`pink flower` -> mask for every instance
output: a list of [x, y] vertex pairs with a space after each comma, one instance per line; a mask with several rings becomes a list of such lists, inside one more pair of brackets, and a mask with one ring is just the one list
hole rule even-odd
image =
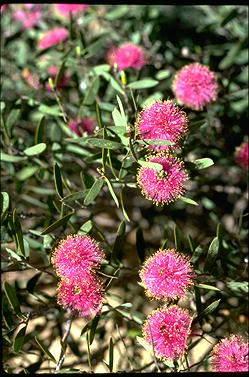
[[141, 190], [143, 195], [149, 200], [151, 200], [157, 205], [162, 204], [160, 205], [167, 204], [176, 200], [181, 197], [184, 191], [183, 185], [188, 178], [186, 171], [184, 169], [184, 165], [182, 161], [175, 157], [169, 155], [165, 155], [161, 152], [154, 156], [148, 157], [147, 161], [161, 164], [163, 168], [161, 171], [157, 171], [153, 168], [147, 167], [143, 167], [139, 168], [137, 176], [137, 183]]
[[42, 37], [39, 39], [38, 44], [38, 48], [41, 49], [45, 49], [57, 44], [65, 40], [68, 36], [68, 32], [66, 28], [62, 27], [56, 27], [44, 33]]
[[65, 4], [61, 3], [63, 4], [53, 4], [54, 6], [55, 11], [60, 15], [64, 17], [68, 17], [70, 13], [70, 11], [73, 15], [79, 13], [77, 12], [82, 12], [86, 10], [89, 6], [88, 4]]
[[193, 284], [193, 278], [194, 274], [188, 258], [172, 249], [168, 249], [164, 250], [159, 250], [148, 258], [144, 263], [142, 268], [139, 273], [142, 283], [145, 287], [146, 293], [149, 297], [161, 300], [174, 299], [178, 297], [183, 297], [187, 288]]
[[79, 136], [83, 136], [82, 135], [83, 132], [87, 132], [88, 134], [92, 134], [94, 130], [95, 126], [94, 121], [93, 119], [89, 117], [86, 117], [80, 120], [70, 120], [69, 123], [69, 128], [75, 133]]
[[55, 269], [57, 274], [62, 277], [72, 278], [73, 277], [78, 277], [82, 278], [94, 268], [99, 265], [104, 256], [104, 252], [101, 250], [96, 241], [89, 236], [85, 235], [70, 235], [65, 239], [61, 240], [58, 245], [54, 250], [52, 254], [51, 261]]
[[100, 312], [103, 302], [103, 286], [100, 280], [94, 275], [89, 273], [80, 278], [72, 279], [73, 274], [72, 272], [71, 278], [64, 278], [59, 282], [57, 290], [57, 300], [58, 304], [62, 305], [66, 309], [70, 309], [74, 312], [80, 316], [88, 318], [93, 316]]
[[[148, 140], [167, 140], [171, 142], [175, 143], [186, 133], [188, 120], [186, 114], [182, 111], [170, 100], [165, 101], [157, 100], [142, 110], [136, 120], [135, 125], [138, 135], [139, 139]], [[170, 147], [166, 145], [151, 145], [150, 148], [158, 150], [163, 149], [167, 149]]]
[[154, 350], [157, 357], [168, 360], [173, 360], [182, 356], [187, 346], [187, 339], [190, 333], [190, 327], [192, 319], [188, 311], [181, 308], [176, 305], [168, 307], [164, 306], [152, 311], [143, 325], [142, 332], [144, 337], [148, 344], [152, 345], [152, 340], [153, 342]]
[[202, 110], [204, 106], [211, 102], [215, 100], [217, 95], [217, 87], [218, 87], [215, 75], [207, 66], [202, 65], [198, 63], [192, 63], [180, 69], [176, 75], [173, 82], [172, 89], [179, 103], [184, 105], [195, 110]]
[[138, 70], [141, 68], [146, 64], [145, 59], [145, 54], [144, 50], [140, 47], [130, 42], [129, 42], [122, 44], [120, 47], [116, 48], [111, 48], [111, 49], [107, 54], [107, 61], [112, 65], [117, 64], [118, 71], [123, 70], [129, 68], [135, 68], [133, 69]]
[[242, 167], [243, 168], [247, 169], [248, 167], [248, 142], [243, 142], [240, 146], [236, 147], [235, 152], [235, 159], [236, 163]]
[[[69, 77], [67, 73], [65, 71], [62, 76], [57, 85], [57, 88], [62, 88], [67, 85], [68, 81], [69, 81]], [[47, 71], [48, 71], [49, 76], [51, 77], [53, 81], [55, 81], [57, 74], [59, 70], [59, 67], [54, 66], [50, 66]], [[51, 88], [48, 82], [45, 85], [47, 90], [50, 91], [51, 91]]]
[[[14, 19], [21, 22], [24, 28], [25, 29], [29, 29], [36, 25], [39, 21], [41, 17], [41, 8], [39, 5], [31, 4], [23, 4], [23, 5], [19, 7], [21, 8], [14, 11], [12, 15]], [[30, 5], [30, 7], [26, 6]]]
[[241, 372], [249, 370], [248, 357], [248, 345], [240, 336], [232, 335], [228, 338], [224, 338], [218, 343], [214, 347], [212, 351], [211, 361], [212, 369], [217, 372]]

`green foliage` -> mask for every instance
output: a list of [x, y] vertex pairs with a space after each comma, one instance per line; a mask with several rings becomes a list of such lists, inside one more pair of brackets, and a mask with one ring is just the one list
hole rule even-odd
[[[14, 11], [24, 6], [9, 4], [1, 13], [1, 161], [2, 165], [1, 220], [3, 351], [3, 366], [6, 373], [32, 373], [139, 372], [210, 371], [209, 352], [197, 362], [189, 365], [201, 349], [200, 340], [213, 343], [231, 333], [247, 334], [248, 289], [247, 276], [248, 271], [247, 244], [248, 239], [247, 174], [235, 161], [234, 153], [237, 146], [248, 139], [248, 7], [235, 5], [142, 5], [92, 4], [84, 12], [61, 18], [53, 12], [52, 4], [42, 4], [42, 19], [33, 27], [25, 29], [13, 16]], [[141, 328], [147, 314], [162, 303], [146, 300], [138, 273], [143, 262], [159, 248], [174, 248], [189, 258], [195, 272], [194, 286], [186, 293], [185, 301], [177, 300], [171, 303], [187, 306], [193, 316], [191, 331], [203, 334], [196, 339], [190, 336], [185, 358], [168, 362], [156, 359], [154, 347], [147, 344], [141, 334]], [[70, 234], [89, 234], [100, 244], [106, 255], [96, 275], [104, 281], [105, 294], [102, 311], [90, 319], [77, 318], [57, 304], [56, 296], [57, 276], [51, 264], [51, 252], [58, 242]], [[217, 99], [198, 112], [178, 103], [189, 119], [189, 129], [178, 147], [166, 139], [143, 140], [138, 138], [135, 122], [141, 109], [155, 100], [175, 99], [172, 90], [173, 77], [182, 66], [198, 61], [215, 72], [219, 87]], [[147, 161], [151, 145], [172, 146], [172, 153], [184, 162], [189, 178], [184, 195], [168, 205], [157, 206], [143, 197], [136, 181], [137, 171], [142, 167], [162, 171], [162, 164]], [[146, 50], [146, 64], [139, 70], [130, 68], [121, 71], [107, 63], [107, 54], [113, 46], [118, 46], [127, 41], [134, 42]], [[41, 51], [37, 50], [37, 43], [42, 33], [55, 27], [65, 27], [69, 33], [69, 39]], [[93, 132], [74, 132], [70, 121], [80, 121], [86, 118], [93, 119]], [[49, 74], [48, 67], [57, 66], [56, 75]]]

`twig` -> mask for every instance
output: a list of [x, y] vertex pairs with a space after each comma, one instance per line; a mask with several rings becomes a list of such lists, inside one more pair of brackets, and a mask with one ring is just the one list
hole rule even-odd
[[62, 345], [61, 353], [59, 359], [59, 360], [56, 366], [55, 371], [56, 372], [60, 370], [63, 364], [65, 357], [66, 350], [67, 344], [67, 339], [69, 335], [73, 319], [74, 318], [69, 318], [66, 323], [65, 331], [61, 341]]

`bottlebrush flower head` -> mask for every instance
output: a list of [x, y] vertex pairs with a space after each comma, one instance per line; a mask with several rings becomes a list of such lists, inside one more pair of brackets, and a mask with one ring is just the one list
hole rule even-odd
[[248, 142], [243, 142], [240, 146], [236, 147], [235, 152], [235, 160], [238, 165], [245, 169], [249, 168], [248, 167]]
[[144, 263], [139, 273], [143, 285], [144, 285], [147, 296], [159, 300], [165, 300], [179, 298], [184, 296], [186, 291], [193, 283], [194, 272], [187, 257], [177, 252], [173, 249], [168, 249], [162, 250], [160, 249], [148, 258]]
[[86, 10], [89, 6], [88, 4], [65, 4], [61, 3], [63, 4], [54, 4], [53, 3], [55, 12], [64, 17], [69, 17], [70, 13], [71, 13], [74, 15], [80, 12], [82, 12]]
[[143, 325], [142, 330], [143, 336], [148, 344], [152, 345], [152, 340], [156, 357], [168, 360], [174, 360], [182, 356], [187, 346], [187, 339], [190, 333], [190, 329], [192, 318], [187, 310], [181, 308], [176, 305], [173, 305], [169, 307], [164, 306], [152, 311], [148, 316]]
[[70, 235], [65, 239], [61, 240], [56, 248], [52, 252], [51, 262], [55, 269], [57, 274], [61, 277], [66, 277], [70, 278], [75, 276], [82, 277], [87, 273], [100, 264], [104, 256], [104, 252], [101, 250], [96, 241], [87, 235]]
[[[176, 144], [180, 138], [187, 132], [188, 119], [184, 111], [183, 111], [170, 100], [165, 101], [157, 100], [151, 104], [147, 106], [141, 111], [136, 120], [135, 125], [139, 139], [148, 140], [167, 140]], [[157, 146], [159, 145], [150, 145], [150, 149], [160, 150], [170, 148], [166, 145]], [[173, 146], [169, 146], [175, 148], [177, 145]]]
[[[23, 5], [19, 5], [19, 8], [15, 10], [12, 14], [13, 19], [22, 23], [24, 29], [29, 29], [36, 25], [39, 21], [41, 17], [41, 6], [37, 4], [21, 4]], [[29, 7], [26, 6], [29, 5]]]
[[[57, 88], [62, 88], [67, 85], [67, 84], [69, 81], [69, 76], [67, 72], [64, 72], [59, 81], [57, 85]], [[53, 79], [51, 80], [55, 81], [57, 74], [59, 70], [59, 67], [55, 66], [51, 66], [47, 69], [49, 76]], [[48, 91], [51, 91], [51, 88], [48, 82], [47, 82], [45, 86]]]
[[94, 130], [95, 126], [95, 124], [94, 120], [90, 117], [84, 117], [83, 119], [79, 120], [70, 120], [68, 125], [72, 132], [76, 133], [78, 136], [82, 136], [83, 131], [84, 132], [87, 132], [88, 134], [92, 134]]
[[38, 48], [41, 49], [45, 49], [57, 44], [67, 39], [68, 37], [68, 31], [66, 28], [62, 27], [56, 27], [44, 33], [43, 34], [39, 40], [38, 43]]
[[188, 177], [187, 173], [184, 169], [184, 163], [177, 158], [163, 153], [164, 152], [160, 152], [153, 156], [148, 156], [147, 161], [161, 164], [163, 168], [161, 171], [156, 171], [155, 169], [146, 167], [140, 167], [138, 171], [137, 178], [137, 183], [141, 190], [143, 195], [149, 200], [152, 200], [156, 205], [160, 205], [167, 204], [176, 200], [181, 197], [184, 191], [184, 183], [187, 181]]
[[99, 313], [102, 307], [104, 296], [103, 284], [96, 276], [91, 273], [84, 273], [86, 274], [82, 277], [75, 279], [73, 273], [70, 278], [64, 278], [59, 282], [57, 290], [57, 300], [58, 304], [62, 305], [66, 309], [70, 309], [77, 315], [88, 318], [92, 317], [98, 313]]
[[192, 63], [181, 68], [177, 73], [173, 81], [172, 89], [179, 103], [184, 105], [195, 110], [202, 110], [204, 106], [215, 100], [217, 96], [217, 89], [218, 87], [216, 78], [214, 73], [206, 66], [199, 63]]
[[107, 56], [107, 60], [111, 66], [116, 64], [119, 71], [124, 70], [128, 68], [132, 68], [136, 70], [139, 70], [146, 64], [145, 53], [142, 47], [139, 46], [130, 42], [125, 42], [127, 43], [124, 43], [120, 46], [116, 48], [112, 48], [108, 51]]
[[211, 354], [211, 364], [213, 371], [220, 372], [238, 372], [249, 371], [248, 356], [248, 342], [245, 342], [242, 337], [235, 335], [231, 335], [229, 338], [225, 337], [218, 343], [214, 347]]

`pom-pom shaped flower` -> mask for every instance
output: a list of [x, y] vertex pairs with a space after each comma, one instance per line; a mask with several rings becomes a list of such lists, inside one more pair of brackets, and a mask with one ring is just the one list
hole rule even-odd
[[57, 44], [67, 39], [68, 37], [68, 31], [66, 28], [62, 27], [57, 27], [44, 33], [38, 42], [38, 48], [41, 49], [45, 49]]
[[159, 250], [148, 258], [144, 263], [139, 273], [143, 285], [144, 285], [146, 294], [150, 297], [160, 300], [174, 299], [175, 298], [184, 296], [186, 291], [193, 283], [194, 274], [188, 258], [172, 249], [167, 249], [163, 250]]
[[76, 276], [80, 277], [84, 277], [85, 274], [90, 272], [93, 268], [97, 268], [104, 256], [104, 252], [101, 250], [96, 241], [89, 236], [85, 235], [70, 235], [65, 239], [61, 240], [58, 245], [53, 251], [51, 261], [55, 269], [57, 274], [62, 277], [72, 278]]
[[207, 66], [202, 65], [198, 63], [192, 63], [181, 68], [176, 75], [173, 81], [172, 89], [179, 103], [184, 105], [195, 110], [202, 110], [204, 106], [215, 100], [217, 95], [217, 87], [218, 87], [215, 75]]
[[176, 305], [168, 307], [164, 306], [153, 311], [149, 314], [143, 325], [142, 332], [147, 343], [154, 346], [155, 355], [159, 358], [173, 360], [182, 356], [187, 346], [187, 339], [190, 333], [190, 327], [192, 318], [187, 310], [181, 308]]
[[[24, 29], [29, 29], [36, 25], [39, 21], [41, 17], [41, 7], [40, 5], [32, 4], [22, 4], [19, 9], [15, 10], [12, 15], [13, 19], [21, 22], [23, 26]], [[28, 8], [27, 5], [31, 5]]]
[[[167, 140], [171, 142], [175, 143], [186, 133], [187, 129], [188, 120], [186, 114], [177, 106], [170, 100], [164, 101], [158, 100], [143, 109], [138, 116], [135, 125], [139, 139], [148, 140]], [[163, 149], [167, 149], [170, 147], [166, 145], [151, 145], [149, 148], [159, 150]]]
[[238, 165], [245, 169], [249, 168], [248, 167], [248, 142], [243, 142], [240, 146], [236, 147], [235, 152], [235, 160]]
[[[62, 88], [67, 85], [68, 81], [69, 81], [69, 77], [67, 73], [68, 72], [64, 72], [59, 81], [57, 85], [57, 88]], [[59, 70], [59, 67], [55, 66], [51, 66], [47, 69], [49, 76], [53, 79], [51, 80], [55, 81], [57, 74]], [[51, 88], [48, 82], [47, 82], [45, 86], [48, 91], [51, 91]]]
[[69, 123], [69, 128], [75, 133], [79, 136], [81, 136], [83, 132], [87, 132], [88, 134], [92, 134], [94, 130], [95, 126], [94, 121], [91, 117], [84, 117], [83, 119], [79, 120], [70, 120]]
[[240, 336], [232, 335], [228, 338], [224, 338], [218, 343], [214, 347], [212, 351], [211, 362], [212, 369], [217, 372], [238, 372], [249, 371], [248, 356], [248, 344]]
[[136, 70], [140, 69], [146, 64], [145, 55], [144, 49], [130, 42], [127, 42], [116, 48], [111, 48], [111, 49], [107, 54], [107, 61], [112, 65], [117, 65], [117, 68], [120, 72], [120, 70], [124, 70], [128, 68], [132, 68]]
[[86, 4], [65, 4], [61, 3], [63, 4], [54, 4], [54, 8], [57, 14], [58, 13], [60, 16], [67, 17], [72, 13], [74, 15], [78, 13], [78, 12], [85, 11], [88, 7], [90, 5]]
[[76, 314], [80, 316], [88, 318], [93, 316], [97, 314], [101, 310], [103, 302], [104, 295], [103, 294], [103, 287], [101, 281], [94, 275], [90, 273], [87, 273], [79, 278], [75, 279], [72, 278], [73, 274], [72, 274], [71, 278], [64, 278], [59, 282], [57, 290], [57, 298], [58, 304], [62, 305], [66, 309], [70, 309]]
[[169, 155], [165, 155], [161, 152], [156, 155], [148, 157], [147, 160], [149, 162], [158, 163], [162, 165], [162, 170], [158, 171], [156, 169], [148, 167], [143, 167], [139, 168], [137, 176], [137, 183], [141, 190], [143, 195], [149, 200], [152, 200], [156, 205], [160, 205], [167, 204], [176, 200], [181, 197], [184, 191], [184, 184], [188, 178], [187, 172], [184, 169], [184, 165], [182, 161], [175, 157]]

